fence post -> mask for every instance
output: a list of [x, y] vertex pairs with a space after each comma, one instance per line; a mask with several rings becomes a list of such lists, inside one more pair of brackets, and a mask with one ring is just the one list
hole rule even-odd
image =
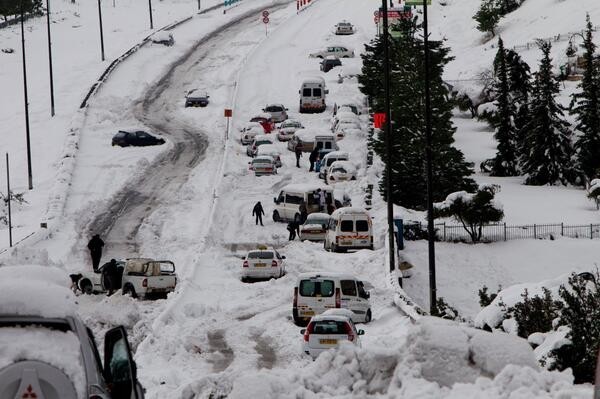
[[443, 233], [444, 241], [446, 241], [446, 222], [443, 222]]
[[534, 229], [534, 239], [537, 239], [536, 224], [533, 225]]
[[564, 222], [561, 222], [561, 236], [564, 236]]

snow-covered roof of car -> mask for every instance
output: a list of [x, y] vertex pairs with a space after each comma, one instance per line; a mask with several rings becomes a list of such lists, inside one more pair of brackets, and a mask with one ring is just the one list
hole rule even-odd
[[[18, 270], [22, 266], [6, 266], [0, 268], [0, 315], [38, 316], [52, 318], [60, 318], [77, 315], [75, 295], [68, 287], [69, 278], [65, 272], [60, 269], [42, 266], [36, 266], [26, 267], [22, 270]], [[35, 274], [37, 268], [38, 275]]]
[[326, 213], [325, 213], [315, 212], [317, 213], [312, 213], [307, 216], [307, 220], [316, 219], [329, 219], [330, 217], [330, 215]]
[[[260, 163], [262, 160], [262, 162], [266, 162], [273, 163], [274, 161], [273, 157], [269, 155], [257, 155], [252, 161], [252, 163], [256, 162]], [[261, 148], [262, 146], [258, 147]]]
[[[359, 121], [359, 117], [357, 115], [350, 111], [346, 111], [342, 108], [340, 111], [338, 108], [338, 111], [334, 117], [335, 120], [346, 120]], [[349, 107], [345, 107], [348, 108], [349, 110]]]
[[266, 140], [271, 142], [272, 144], [274, 141], [273, 136], [264, 134], [260, 134], [258, 135], [257, 135], [253, 138], [257, 141], [262, 141]]
[[[351, 316], [344, 315], [338, 314], [321, 314], [314, 316], [311, 318], [311, 322], [328, 321], [348, 322], [351, 321]], [[317, 335], [319, 334], [314, 334]]]
[[334, 161], [330, 166], [330, 170], [336, 167], [340, 167], [344, 168], [347, 172], [352, 172], [356, 171], [356, 167], [352, 162], [345, 160], [336, 160], [338, 161]]
[[315, 191], [320, 188], [322, 192], [323, 191], [331, 192], [334, 190], [330, 187], [328, 187], [319, 183], [297, 183], [291, 184], [285, 186], [280, 190], [291, 192], [306, 192]]
[[351, 318], [354, 316], [354, 312], [348, 309], [338, 308], [334, 308], [336, 309], [329, 309], [319, 315], [322, 316], [339, 316]]
[[151, 40], [154, 41], [167, 41], [171, 39], [172, 38], [172, 34], [170, 32], [164, 31], [159, 31], [151, 35]]
[[298, 280], [302, 280], [314, 278], [331, 278], [350, 279], [354, 279], [359, 280], [359, 279], [350, 274], [322, 271], [314, 271], [312, 272], [306, 272], [298, 274]]
[[347, 152], [341, 151], [333, 151], [326, 154], [323, 159], [330, 158], [343, 158], [341, 157], [349, 158], [349, 154]]
[[203, 97], [207, 97], [208, 95], [209, 94], [205, 91], [198, 89], [193, 89], [188, 91], [186, 96], [189, 97], [196, 97], [194, 98]]
[[321, 84], [324, 86], [325, 86], [325, 82], [324, 78], [320, 77], [308, 77], [304, 79], [303, 79], [302, 83], [304, 84], [313, 83]]
[[364, 214], [368, 215], [368, 213], [365, 209], [358, 207], [344, 207], [336, 209], [331, 216], [334, 217], [351, 214]]
[[272, 144], [264, 144], [259, 146], [257, 150], [257, 154], [262, 155], [269, 155], [274, 154], [281, 155], [281, 151], [276, 145]]
[[263, 113], [258, 113], [252, 116], [250, 119], [259, 118], [268, 119], [272, 119], [272, 115], [271, 114], [266, 112], [261, 112]]
[[302, 123], [300, 121], [292, 119], [288, 119], [284, 121], [283, 121], [280, 126], [293, 125], [303, 126], [302, 125]]

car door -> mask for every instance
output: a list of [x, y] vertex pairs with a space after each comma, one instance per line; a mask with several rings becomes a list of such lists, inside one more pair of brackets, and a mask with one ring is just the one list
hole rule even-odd
[[146, 146], [150, 144], [150, 139], [149, 141], [150, 136], [144, 132], [140, 131], [139, 131], [137, 132], [136, 133], [136, 145], [142, 146]]
[[340, 280], [341, 292], [341, 307], [352, 311], [356, 313], [360, 314], [362, 310], [358, 305], [358, 299], [357, 301], [358, 293], [357, 288], [355, 280], [349, 279]]
[[137, 368], [132, 356], [131, 350], [125, 330], [121, 325], [108, 331], [105, 336], [104, 351], [104, 374], [106, 381], [111, 388], [111, 399], [142, 399], [144, 395], [140, 393], [139, 385], [137, 381]]

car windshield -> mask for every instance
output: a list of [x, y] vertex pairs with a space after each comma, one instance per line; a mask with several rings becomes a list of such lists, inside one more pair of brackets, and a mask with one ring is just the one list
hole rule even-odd
[[120, 131], [114, 136], [120, 138], [121, 138], [126, 136], [127, 134], [127, 132]]
[[259, 165], [257, 164], [264, 165], [271, 165], [272, 161], [267, 159], [257, 159], [252, 162], [255, 165]]
[[268, 119], [261, 117], [255, 117], [251, 119], [250, 122], [264, 122]]
[[328, 223], [328, 219], [327, 218], [319, 217], [311, 217], [311, 215], [310, 215], [307, 217], [306, 224], [326, 224]]
[[265, 144], [272, 144], [272, 142], [268, 140], [258, 140], [260, 141], [256, 141], [255, 145], [258, 146]]
[[283, 111], [282, 107], [278, 106], [268, 106], [270, 107], [266, 107], [265, 110], [267, 112], [281, 112]]
[[250, 259], [273, 259], [275, 254], [271, 251], [254, 251], [249, 253], [248, 254], [247, 258]]
[[313, 328], [313, 334], [321, 334], [325, 335], [332, 334], [348, 334], [347, 323], [342, 321], [330, 320], [322, 320], [314, 322]]
[[335, 167], [337, 168], [333, 168], [332, 173], [344, 173], [345, 175], [346, 171], [344, 168], [340, 167]]
[[334, 288], [334, 282], [331, 280], [302, 280], [300, 283], [300, 295], [306, 297], [329, 297], [333, 296]]

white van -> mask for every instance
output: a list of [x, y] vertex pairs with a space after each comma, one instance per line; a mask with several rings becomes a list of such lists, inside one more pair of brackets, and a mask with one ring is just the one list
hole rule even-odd
[[335, 135], [324, 130], [305, 129], [295, 132], [291, 139], [287, 142], [287, 149], [294, 152], [298, 143], [302, 143], [302, 151], [310, 153], [316, 147], [322, 149], [336, 150], [339, 148], [337, 144]]
[[324, 79], [319, 77], [305, 79], [302, 83], [299, 92], [300, 97], [299, 110], [300, 113], [323, 112], [326, 108], [326, 94], [328, 94]]
[[300, 274], [294, 288], [293, 307], [293, 320], [298, 325], [306, 324], [313, 316], [321, 314], [329, 309], [340, 308], [351, 310], [353, 314], [352, 321], [368, 323], [372, 320], [372, 315], [369, 300], [370, 296], [365, 287], [370, 287], [370, 285], [348, 274], [321, 272], [310, 272]]
[[349, 161], [349, 155], [347, 152], [339, 151], [332, 151], [327, 154], [320, 160], [317, 168], [319, 172], [319, 178], [326, 179], [326, 173], [329, 166], [334, 162], [340, 160], [345, 161]]
[[291, 184], [282, 188], [278, 196], [274, 198], [275, 206], [273, 213], [273, 219], [275, 222], [286, 221], [290, 221], [294, 219], [295, 215], [300, 213], [299, 207], [302, 201], [306, 202], [308, 214], [320, 211], [319, 204], [313, 195], [319, 188], [324, 195], [327, 201], [334, 201], [333, 188], [314, 184]]
[[361, 208], [353, 207], [345, 207], [338, 209], [332, 213], [325, 237], [324, 248], [329, 251], [340, 252], [352, 249], [373, 249], [373, 234], [372, 221], [367, 211]]

